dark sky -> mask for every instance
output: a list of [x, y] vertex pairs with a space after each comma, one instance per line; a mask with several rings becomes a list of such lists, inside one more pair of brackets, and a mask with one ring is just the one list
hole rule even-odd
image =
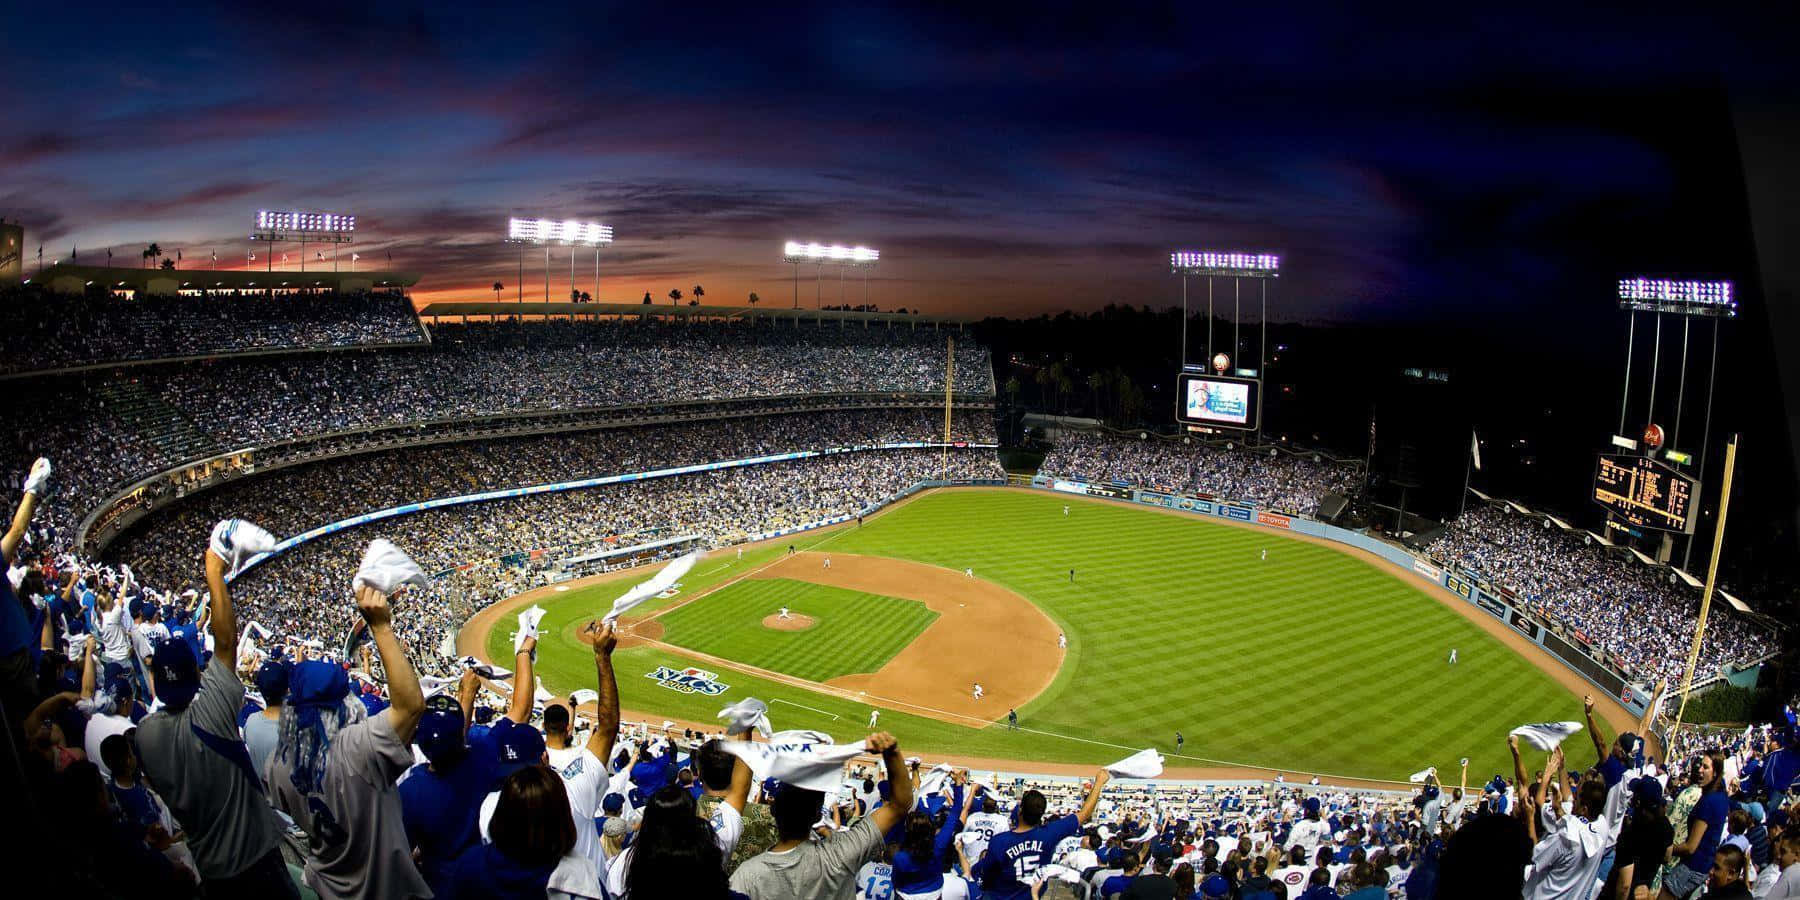
[[[516, 284], [516, 251], [500, 242], [509, 214], [593, 218], [616, 226], [619, 242], [602, 256], [604, 300], [706, 285], [708, 302], [789, 302], [791, 270], [777, 258], [786, 238], [869, 244], [884, 252], [869, 289], [875, 303], [944, 312], [1015, 314], [1177, 298], [1165, 256], [1171, 248], [1275, 249], [1285, 256], [1274, 316], [1302, 320], [1465, 319], [1497, 305], [1550, 311], [1574, 302], [1607, 309], [1613, 275], [1628, 271], [1734, 272], [1750, 260], [1728, 106], [1737, 91], [1792, 76], [1788, 29], [1716, 4], [1614, 15], [1567, 4], [1484, 13], [1454, 9], [1366, 14], [1323, 5], [945, 4], [930, 12], [852, 4], [738, 4], [714, 11], [694, 4], [587, 4], [564, 8], [310, 4], [181, 7], [38, 4], [15, 10], [0, 40], [9, 108], [0, 137], [0, 216], [24, 220], [49, 257], [99, 258], [109, 246], [127, 264], [153, 239], [195, 267], [216, 250], [222, 266], [245, 267], [250, 219], [259, 207], [356, 212], [363, 259], [423, 273], [422, 298], [489, 296], [492, 281]], [[552, 294], [567, 290], [567, 253], [554, 251]], [[526, 267], [527, 291], [542, 291], [542, 256]]]

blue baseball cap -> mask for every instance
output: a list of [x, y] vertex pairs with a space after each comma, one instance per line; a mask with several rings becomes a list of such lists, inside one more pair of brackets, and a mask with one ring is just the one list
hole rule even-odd
[[254, 677], [256, 688], [263, 696], [266, 702], [275, 703], [284, 701], [289, 688], [289, 667], [283, 663], [271, 661], [265, 663], [259, 668]]
[[1321, 805], [1320, 800], [1316, 797], [1307, 797], [1303, 802], [1303, 807], [1306, 813], [1316, 814], [1320, 812]]
[[1229, 896], [1231, 889], [1230, 882], [1220, 874], [1213, 874], [1205, 878], [1199, 886], [1199, 892], [1203, 897], [1212, 898], [1224, 898]]
[[623, 809], [626, 799], [624, 795], [617, 792], [610, 792], [602, 799], [602, 808], [604, 813], [610, 816], [620, 814]]
[[542, 735], [532, 726], [514, 723], [507, 719], [495, 726], [492, 733], [498, 735], [497, 752], [500, 777], [505, 777], [525, 767], [540, 763], [544, 757], [546, 746]]
[[454, 698], [441, 695], [427, 700], [427, 708], [422, 717], [414, 740], [429, 761], [437, 765], [449, 764], [462, 756], [465, 749], [463, 731], [463, 717], [460, 707]]
[[1640, 776], [1632, 781], [1629, 786], [1630, 790], [1639, 801], [1654, 806], [1663, 804], [1664, 790], [1662, 785], [1656, 778], [1648, 776]]
[[154, 651], [151, 664], [155, 690], [158, 699], [166, 706], [172, 709], [186, 709], [199, 689], [201, 678], [199, 662], [188, 642], [181, 640], [169, 640], [159, 644]]

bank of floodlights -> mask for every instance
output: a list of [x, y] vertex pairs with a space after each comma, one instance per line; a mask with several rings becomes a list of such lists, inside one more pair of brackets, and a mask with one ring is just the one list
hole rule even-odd
[[879, 260], [879, 250], [862, 246], [849, 246], [789, 241], [784, 244], [783, 260], [790, 263], [805, 264], [860, 266], [875, 266]]
[[1175, 251], [1170, 254], [1171, 273], [1183, 275], [1273, 278], [1280, 276], [1280, 256], [1270, 253], [1226, 252], [1219, 251]]
[[1733, 282], [1645, 277], [1619, 279], [1617, 289], [1620, 308], [1628, 310], [1723, 318], [1736, 317], [1737, 303]]
[[509, 220], [508, 240], [522, 243], [543, 244], [552, 243], [574, 246], [598, 246], [613, 243], [613, 230], [611, 226], [598, 223], [572, 220], [531, 219], [514, 217]]

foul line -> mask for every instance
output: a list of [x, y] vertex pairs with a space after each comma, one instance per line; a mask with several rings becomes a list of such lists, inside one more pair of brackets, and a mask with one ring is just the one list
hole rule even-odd
[[771, 702], [782, 703], [802, 709], [808, 710], [825, 716], [829, 716], [832, 720], [836, 721], [841, 718], [837, 715], [812, 707], [790, 701], [778, 697], [772, 698]]

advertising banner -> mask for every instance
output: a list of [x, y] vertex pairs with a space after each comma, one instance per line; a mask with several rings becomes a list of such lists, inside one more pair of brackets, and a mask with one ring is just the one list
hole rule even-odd
[[1254, 517], [1252, 510], [1247, 508], [1227, 505], [1229, 506], [1219, 506], [1220, 516], [1232, 519], [1247, 522], [1253, 521]]
[[1441, 569], [1421, 558], [1413, 558], [1412, 567], [1415, 572], [1435, 582], [1441, 583], [1443, 579], [1443, 573]]
[[1291, 519], [1288, 515], [1266, 512], [1257, 513], [1256, 519], [1258, 523], [1268, 526], [1286, 529], [1291, 528]]
[[1051, 489], [1057, 491], [1061, 492], [1085, 495], [1089, 492], [1089, 486], [1085, 483], [1060, 480], [1056, 480], [1051, 483]]

